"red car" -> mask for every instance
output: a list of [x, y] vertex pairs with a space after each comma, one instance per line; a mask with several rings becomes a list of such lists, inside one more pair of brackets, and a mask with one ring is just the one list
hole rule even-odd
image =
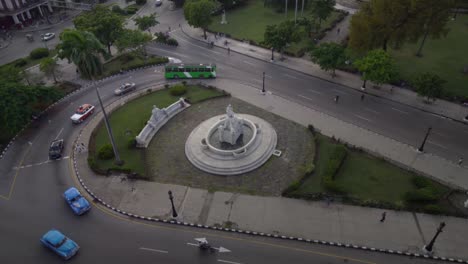
[[82, 104], [71, 117], [72, 122], [75, 123], [80, 123], [82, 122], [89, 116], [93, 113], [95, 108], [93, 105], [89, 104]]

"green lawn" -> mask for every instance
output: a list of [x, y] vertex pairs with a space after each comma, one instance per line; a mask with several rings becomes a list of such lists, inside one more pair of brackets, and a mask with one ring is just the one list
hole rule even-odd
[[468, 97], [468, 74], [462, 74], [463, 67], [468, 67], [468, 15], [459, 14], [456, 20], [448, 22], [450, 30], [447, 37], [435, 40], [428, 38], [423, 49], [423, 57], [418, 57], [414, 56], [420, 44], [405, 44], [402, 49], [397, 51], [393, 50], [391, 52], [404, 80], [409, 80], [417, 73], [428, 71], [438, 74], [447, 81], [445, 88], [450, 95], [455, 95]]
[[[264, 33], [267, 25], [278, 24], [288, 19], [294, 19], [294, 9], [289, 7], [287, 18], [285, 16], [284, 12], [279, 13], [270, 7], [263, 7], [263, 1], [259, 0], [251, 0], [245, 6], [226, 12], [226, 19], [229, 24], [221, 24], [221, 15], [215, 16], [213, 19], [213, 23], [209, 26], [209, 30], [213, 31], [226, 33], [238, 39], [243, 39], [252, 40], [260, 44], [264, 38]], [[310, 46], [311, 41], [305, 32], [302, 40], [297, 44], [292, 45], [286, 50], [293, 52], [305, 47]], [[339, 12], [333, 12], [327, 20], [322, 22], [322, 28], [327, 27], [339, 16]], [[304, 15], [310, 17], [310, 10], [304, 10]], [[300, 16], [300, 8], [298, 11], [298, 19]]]
[[[344, 190], [349, 197], [362, 201], [374, 201], [380, 203], [386, 203], [405, 208], [408, 208], [412, 206], [404, 204], [404, 197], [407, 192], [417, 190], [412, 182], [412, 178], [417, 176], [413, 173], [405, 170], [383, 160], [362, 152], [352, 150], [348, 150], [348, 154], [343, 164], [335, 178], [335, 182]], [[316, 169], [313, 175], [309, 176], [294, 194], [305, 196], [316, 193], [325, 193], [326, 191], [322, 184], [322, 178], [323, 172], [332, 151], [337, 144], [324, 136], [317, 135], [318, 149], [316, 164]], [[440, 194], [448, 193], [450, 189], [435, 182], [431, 181], [433, 188]]]
[[[152, 106], [155, 105], [160, 108], [166, 107], [180, 98], [170, 95], [168, 88], [139, 98], [130, 102], [110, 115], [110, 121], [116, 143], [118, 147], [121, 159], [125, 161], [123, 168], [131, 169], [141, 175], [145, 176], [144, 155], [144, 150], [140, 149], [133, 149], [128, 148], [128, 141], [139, 133], [146, 123], [151, 115]], [[210, 89], [199, 86], [187, 86], [187, 93], [182, 96], [188, 99], [193, 103], [213, 97], [220, 96], [221, 92], [215, 89]], [[92, 150], [97, 150], [105, 144], [110, 144], [105, 126], [102, 122], [95, 132], [94, 136], [91, 140], [90, 153], [96, 153]], [[97, 165], [100, 169], [106, 169], [114, 167], [113, 160], [100, 160], [95, 157]]]
[[120, 69], [127, 70], [145, 66], [146, 65], [151, 65], [161, 63], [167, 63], [167, 58], [150, 55], [148, 57], [145, 61], [145, 59], [141, 52], [137, 51], [126, 53], [117, 56], [111, 60], [103, 64], [103, 73], [101, 77], [109, 76], [118, 73]]

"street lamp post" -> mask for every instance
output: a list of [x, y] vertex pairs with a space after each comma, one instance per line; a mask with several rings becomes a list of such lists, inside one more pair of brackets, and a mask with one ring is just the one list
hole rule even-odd
[[432, 127], [429, 127], [427, 131], [423, 141], [421, 145], [418, 149], [419, 152], [423, 152], [424, 147], [427, 139], [432, 129]]
[[173, 196], [172, 191], [169, 190], [168, 192], [170, 201], [171, 201], [172, 209], [172, 217], [175, 218], [178, 216], [178, 215], [175, 208], [173, 200]]
[[439, 226], [436, 232], [436, 233], [432, 239], [429, 244], [424, 246], [423, 249], [430, 253], [432, 253], [434, 243], [439, 234], [443, 231], [443, 229], [445, 226], [446, 225], [445, 222], [441, 222]]
[[113, 149], [115, 157], [115, 164], [120, 165], [124, 164], [120, 158], [118, 150], [114, 140], [113, 134], [107, 115], [101, 99], [99, 91], [96, 85], [95, 84], [95, 88], [98, 99], [99, 102], [104, 116], [104, 119], [107, 130]]
[[266, 93], [265, 88], [265, 72], [263, 72], [263, 76], [262, 89], [262, 94], [265, 94]]

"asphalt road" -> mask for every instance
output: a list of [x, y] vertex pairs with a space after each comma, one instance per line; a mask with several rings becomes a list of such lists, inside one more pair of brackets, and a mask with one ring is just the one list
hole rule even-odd
[[[79, 104], [85, 103], [98, 104], [93, 88], [89, 89], [68, 98], [21, 135], [0, 163], [0, 263], [62, 263], [62, 261], [39, 243], [40, 236], [51, 228], [57, 228], [81, 245], [81, 250], [71, 263], [243, 263], [436, 263], [430, 261], [342, 248], [328, 247], [297, 242], [258, 238], [215, 231], [133, 221], [109, 212], [95, 205], [89, 213], [81, 217], [74, 216], [61, 196], [64, 190], [70, 186], [78, 186], [76, 179], [72, 178], [70, 159], [71, 143], [76, 136], [81, 125], [73, 125], [69, 118]], [[430, 137], [426, 150], [442, 156], [452, 158], [467, 154], [468, 141], [463, 140], [468, 134], [466, 126], [419, 111], [403, 105], [372, 97], [360, 101], [358, 92], [350, 89], [265, 62], [232, 53], [229, 57], [224, 49], [209, 49], [204, 44], [189, 38], [179, 31], [171, 33], [179, 40], [180, 46], [176, 48], [154, 45], [148, 48], [151, 52], [178, 58], [186, 62], [212, 62], [217, 64], [220, 78], [227, 78], [261, 88], [263, 71], [267, 72], [266, 87], [270, 91], [344, 120], [367, 128], [415, 146], [421, 141], [427, 126], [432, 125], [434, 133]], [[131, 80], [141, 89], [164, 80], [162, 74], [153, 68], [123, 75], [99, 84], [104, 103], [108, 104], [117, 98], [111, 93], [121, 83]], [[191, 244], [198, 237], [206, 237], [216, 247], [220, 246], [230, 249], [231, 253], [204, 254]], [[65, 158], [55, 161], [49, 161], [47, 155], [48, 145], [54, 138], [64, 138], [66, 143]], [[333, 96], [340, 94], [340, 104], [333, 104]]]

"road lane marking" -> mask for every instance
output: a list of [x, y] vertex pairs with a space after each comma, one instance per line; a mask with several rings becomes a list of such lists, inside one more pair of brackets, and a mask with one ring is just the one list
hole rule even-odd
[[310, 90], [306, 90], [313, 93], [320, 94], [321, 96], [322, 93], [313, 89], [308, 89]]
[[290, 78], [299, 80], [300, 78], [297, 77], [289, 74], [282, 74], [285, 76]]
[[27, 168], [29, 168], [30, 167], [42, 165], [56, 161], [65, 160], [65, 159], [69, 159], [69, 156], [65, 156], [63, 157], [58, 159], [52, 160], [49, 159], [43, 162], [36, 163], [20, 166], [16, 166], [12, 168], [16, 170], [20, 169]]
[[364, 106], [364, 110], [371, 112], [375, 114], [380, 114], [380, 112], [378, 112], [369, 108], [365, 107]]
[[341, 90], [334, 89], [332, 90], [338, 93], [345, 94], [347, 94], [347, 93]]
[[62, 132], [64, 128], [61, 128], [61, 129], [55, 138], [55, 140], [57, 140]]
[[361, 119], [365, 120], [369, 122], [373, 122], [371, 120], [366, 118], [359, 115], [354, 114], [356, 115], [355, 116]]
[[241, 264], [243, 263], [229, 261], [220, 259], [216, 260], [219, 262], [231, 264]]
[[433, 145], [444, 149], [449, 149], [447, 147], [443, 146], [432, 141], [428, 140], [427, 142]]
[[302, 95], [298, 94], [299, 97], [312, 101], [313, 99], [310, 98]]
[[188, 56], [181, 54], [169, 51], [156, 47], [148, 46], [147, 48], [159, 50], [164, 52], [176, 55], [180, 57], [189, 58]]
[[256, 65], [252, 63], [245, 60], [243, 60], [243, 62], [250, 65], [254, 66]]
[[409, 113], [402, 110], [400, 110], [396, 108], [391, 107], [392, 110], [405, 114], [409, 114]]
[[197, 246], [197, 247], [200, 245], [193, 243], [187, 243], [187, 245], [193, 246]]
[[267, 74], [265, 74], [265, 77], [269, 78], [273, 78], [273, 77]]
[[437, 132], [434, 132], [430, 131], [434, 134], [442, 137], [445, 137], [445, 135]]
[[161, 253], [165, 253], [166, 254], [170, 252], [167, 251], [154, 249], [142, 247], [141, 247], [138, 249], [148, 251]]

